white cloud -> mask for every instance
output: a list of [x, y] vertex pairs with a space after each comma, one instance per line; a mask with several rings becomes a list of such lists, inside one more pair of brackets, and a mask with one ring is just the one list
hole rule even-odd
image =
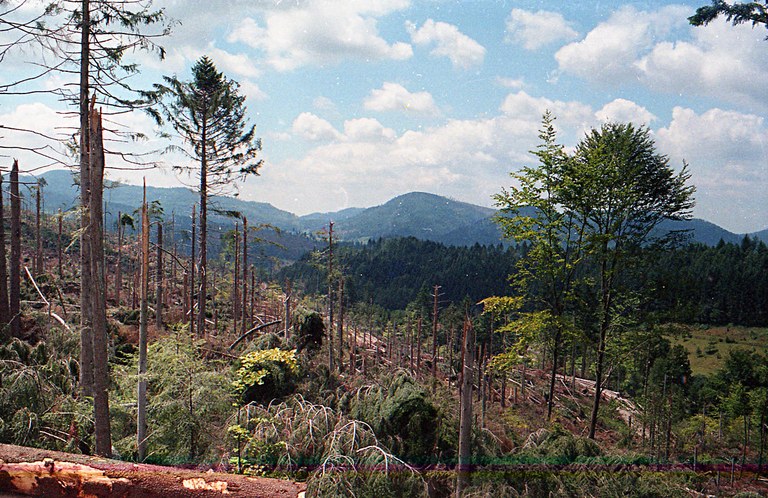
[[644, 107], [628, 100], [619, 98], [607, 104], [601, 109], [595, 113], [596, 117], [601, 121], [606, 122], [631, 122], [638, 125], [648, 125], [658, 118]]
[[[764, 161], [768, 152], [768, 131], [765, 126], [763, 117], [756, 115], [718, 109], [711, 109], [701, 114], [687, 108], [675, 107], [670, 125], [657, 131], [658, 142], [670, 156], [678, 159], [717, 164], [716, 169], [721, 165], [737, 162], [753, 164], [757, 161]], [[764, 170], [764, 163], [756, 169]]]
[[517, 79], [511, 78], [497, 77], [496, 82], [501, 86], [506, 88], [515, 89], [520, 89], [526, 84], [522, 78]]
[[624, 7], [613, 13], [606, 21], [601, 23], [591, 31], [580, 41], [569, 44], [559, 49], [555, 56], [561, 70], [591, 81], [613, 84], [639, 77], [639, 70], [635, 64], [639, 57], [650, 50], [658, 39], [662, 39], [675, 28], [686, 25], [689, 8], [674, 5], [661, 8], [656, 12], [639, 11], [632, 7]]
[[687, 24], [687, 18], [692, 12], [689, 7], [671, 5], [652, 11], [640, 11], [630, 7], [621, 8], [587, 34], [582, 40], [562, 47], [555, 55], [561, 72], [577, 76], [591, 82], [612, 86], [618, 86], [625, 83], [640, 83], [653, 91], [682, 95], [701, 95], [738, 105], [745, 109], [768, 109], [768, 103], [765, 99], [765, 89], [768, 85], [768, 53], [764, 39], [764, 31], [747, 25], [734, 26], [722, 19], [703, 27], [692, 27]]
[[353, 0], [315, 0], [301, 3], [282, 2], [283, 8], [264, 11], [264, 25], [249, 17], [242, 20], [227, 38], [230, 43], [243, 43], [251, 47], [263, 50], [266, 54], [266, 62], [278, 70], [290, 70], [308, 64], [333, 64], [349, 58], [364, 60], [393, 59], [398, 60], [409, 59], [412, 55], [411, 45], [401, 42], [389, 43], [378, 34], [377, 18], [405, 8], [409, 3], [404, 0], [369, 2], [357, 2]]
[[303, 112], [293, 121], [292, 128], [293, 133], [298, 135], [305, 139], [313, 141], [326, 141], [338, 139], [339, 134], [332, 124], [325, 120], [309, 112]]
[[[18, 147], [18, 149], [0, 149], [0, 157], [19, 159], [19, 166], [22, 171], [26, 171], [58, 161], [68, 162], [64, 148], [57, 140], [67, 140], [77, 129], [76, 115], [68, 116], [42, 103], [32, 104], [22, 104], [4, 114], [0, 114], [0, 122], [3, 126], [0, 130], [0, 138], [4, 146]], [[9, 161], [3, 160], [5, 167]], [[30, 152], [34, 148], [38, 153]]]
[[255, 101], [267, 99], [267, 94], [263, 92], [257, 84], [249, 79], [244, 79], [241, 81], [239, 81], [240, 85], [240, 94], [247, 96], [246, 105]]
[[407, 23], [406, 27], [410, 33], [412, 42], [421, 45], [436, 45], [431, 52], [432, 55], [449, 57], [454, 68], [468, 69], [482, 64], [486, 51], [484, 47], [468, 36], [460, 32], [457, 26], [442, 22], [436, 22], [429, 18], [420, 28], [416, 29], [416, 25], [412, 23]]
[[507, 38], [511, 41], [522, 44], [526, 50], [535, 50], [559, 42], [572, 40], [578, 36], [578, 32], [574, 30], [560, 13], [540, 10], [536, 12], [527, 11], [520, 9], [513, 9], [506, 23], [507, 33]]
[[[299, 157], [281, 162], [263, 173], [266, 190], [278, 192], [285, 191], [276, 185], [289, 185], [296, 196], [295, 204], [285, 207], [298, 212], [307, 212], [306, 198], [312, 196], [311, 210], [327, 211], [338, 209], [341, 201], [334, 193], [342, 189], [350, 196], [344, 199], [345, 206], [368, 206], [386, 201], [395, 195], [414, 190], [434, 192], [486, 205], [491, 204], [491, 196], [507, 184], [509, 171], [536, 161], [529, 153], [537, 144], [537, 137], [543, 111], [549, 108], [558, 116], [557, 125], [565, 130], [566, 139], [575, 143], [583, 126], [596, 122], [594, 110], [583, 104], [539, 98], [520, 92], [510, 95], [503, 103], [501, 112], [494, 117], [478, 119], [451, 119], [438, 126], [409, 130], [399, 133], [370, 118], [347, 120], [340, 133], [327, 122], [306, 112], [294, 121], [293, 131], [303, 136], [317, 138], [319, 142]], [[268, 182], [276, 182], [271, 188]]]
[[374, 89], [364, 102], [365, 109], [376, 111], [386, 111], [397, 110], [416, 113], [433, 115], [438, 113], [438, 109], [431, 94], [427, 92], [417, 92], [413, 93], [397, 83], [385, 82], [380, 89]]
[[768, 203], [768, 131], [763, 117], [715, 108], [699, 114], [690, 109], [675, 107], [670, 125], [656, 131], [658, 149], [669, 156], [673, 163], [681, 164], [683, 160], [689, 162], [693, 183], [697, 188], [697, 195], [701, 200], [697, 206], [697, 215], [719, 224], [724, 224], [731, 230], [746, 232], [755, 228], [755, 220], [766, 218]]
[[535, 136], [544, 113], [548, 110], [556, 117], [555, 127], [566, 134], [560, 141], [575, 141], [584, 132], [596, 123], [594, 112], [590, 106], [576, 101], [567, 102], [540, 97], [533, 97], [522, 90], [507, 96], [499, 109], [510, 119], [522, 122], [528, 130]]
[[768, 55], [762, 30], [754, 30], [749, 26], [733, 26], [722, 20], [701, 28], [691, 28], [694, 37], [691, 41], [663, 42], [659, 43], [637, 63], [644, 83], [653, 89], [666, 92], [704, 95], [721, 99], [749, 108], [757, 106], [766, 110], [765, 89], [768, 85]]
[[313, 101], [313, 107], [320, 110], [334, 110], [336, 107], [335, 103], [330, 99], [324, 96], [318, 96]]
[[358, 141], [364, 142], [367, 141], [377, 141], [381, 140], [390, 141], [394, 139], [396, 135], [394, 130], [384, 127], [378, 120], [371, 118], [361, 118], [357, 119], [349, 120], [344, 123], [344, 134], [346, 139], [353, 142]]

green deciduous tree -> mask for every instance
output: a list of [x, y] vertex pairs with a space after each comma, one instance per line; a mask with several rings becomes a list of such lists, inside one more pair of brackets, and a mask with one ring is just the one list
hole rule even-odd
[[261, 149], [261, 141], [255, 135], [255, 126], [248, 126], [246, 115], [245, 96], [240, 94], [238, 83], [225, 77], [208, 57], [202, 56], [192, 68], [193, 80], [182, 81], [175, 77], [164, 77], [165, 83], [157, 85], [154, 95], [161, 100], [164, 118], [168, 121], [177, 135], [189, 148], [172, 147], [197, 163], [193, 166], [178, 166], [177, 169], [195, 174], [199, 180], [200, 207], [199, 260], [198, 318], [197, 329], [199, 334], [204, 334], [207, 287], [207, 234], [208, 206], [211, 196], [233, 191], [236, 178], [244, 179], [248, 175], [256, 175], [263, 162], [257, 156]]
[[553, 355], [548, 402], [548, 417], [551, 416], [554, 400], [554, 387], [564, 336], [573, 329], [567, 316], [571, 308], [576, 272], [584, 253], [584, 235], [587, 219], [579, 214], [572, 205], [567, 204], [567, 197], [571, 192], [568, 175], [573, 169], [567, 164], [572, 160], [557, 142], [553, 116], [546, 111], [539, 136], [541, 143], [533, 153], [539, 160], [539, 165], [525, 167], [511, 174], [514, 186], [495, 196], [496, 205], [501, 208], [496, 220], [503, 230], [505, 237], [530, 244], [530, 248], [517, 264], [518, 270], [513, 280], [520, 294], [529, 296], [538, 312], [521, 314], [519, 319], [529, 323], [521, 328], [532, 329]]
[[567, 186], [563, 196], [563, 203], [575, 212], [583, 224], [586, 249], [596, 269], [594, 277], [597, 306], [597, 355], [595, 368], [596, 386], [589, 435], [594, 438], [599, 408], [606, 357], [606, 347], [611, 334], [620, 329], [624, 317], [631, 315], [632, 310], [621, 302], [621, 279], [639, 257], [638, 250], [653, 239], [653, 231], [664, 219], [679, 220], [689, 218], [693, 204], [694, 187], [687, 184], [690, 177], [686, 164], [677, 174], [669, 164], [668, 158], [657, 153], [648, 129], [630, 124], [607, 123], [598, 130], [592, 130], [578, 145], [566, 176]]

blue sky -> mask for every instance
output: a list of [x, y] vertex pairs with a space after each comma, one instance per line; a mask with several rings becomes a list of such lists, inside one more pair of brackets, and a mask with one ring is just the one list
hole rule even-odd
[[[146, 87], [166, 73], [188, 78], [191, 64], [206, 53], [223, 73], [241, 83], [251, 117], [263, 139], [265, 166], [260, 177], [248, 180], [240, 189], [241, 198], [266, 202], [298, 214], [380, 204], [399, 194], [415, 190], [431, 192], [478, 204], [492, 205], [491, 196], [510, 184], [508, 173], [533, 161], [528, 151], [535, 147], [542, 113], [548, 108], [555, 114], [562, 144], [572, 148], [587, 130], [609, 120], [630, 121], [650, 127], [658, 148], [678, 168], [687, 160], [697, 189], [695, 214], [736, 232], [752, 232], [768, 227], [768, 125], [764, 122], [768, 106], [768, 31], [761, 27], [734, 26], [718, 21], [705, 28], [690, 27], [685, 19], [708, 0], [674, 3], [655, 1], [623, 2], [456, 0], [164, 0], [153, 3], [181, 22], [163, 43], [169, 54], [163, 63], [141, 53], [135, 57], [144, 70], [133, 84]], [[61, 133], [65, 107], [54, 100], [38, 97], [0, 97], [0, 123], [34, 126]], [[166, 186], [192, 182], [171, 172], [170, 166], [184, 161], [179, 156], [157, 155], [162, 166], [146, 172], [110, 171], [110, 178], [139, 183], [145, 174], [149, 183]], [[114, 118], [131, 129], [145, 130], [151, 138], [147, 143], [123, 145], [137, 151], [163, 147], [147, 118], [139, 114]], [[0, 62], [7, 75], [21, 74], [37, 56], [29, 50]], [[5, 133], [0, 141], [32, 144], [36, 138]], [[18, 151], [24, 168], [30, 169], [46, 162]], [[67, 83], [58, 77], [34, 85], [53, 87]], [[28, 0], [23, 12], [30, 13], [42, 3]]]

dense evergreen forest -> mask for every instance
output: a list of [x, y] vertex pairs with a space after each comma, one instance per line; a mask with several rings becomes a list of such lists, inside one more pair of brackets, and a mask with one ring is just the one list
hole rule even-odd
[[[737, 325], [768, 327], [768, 247], [764, 242], [746, 237], [738, 244], [720, 242], [714, 247], [696, 243], [686, 244], [664, 251], [648, 248], [644, 250], [643, 261], [633, 274], [629, 283], [632, 288], [646, 290], [641, 308], [656, 320], [686, 324]], [[456, 247], [410, 238], [381, 239], [360, 245], [343, 244], [338, 247], [337, 256], [346, 285], [346, 298], [349, 303], [372, 303], [390, 310], [404, 309], [422, 292], [430, 293], [433, 285], [440, 285], [441, 301], [458, 303], [466, 298], [475, 304], [487, 296], [510, 294], [520, 256], [528, 251], [526, 244], [516, 247], [486, 246]], [[282, 269], [277, 275], [278, 280], [288, 279], [309, 293], [321, 292], [327, 280], [327, 270], [317, 253], [309, 253], [300, 260]]]

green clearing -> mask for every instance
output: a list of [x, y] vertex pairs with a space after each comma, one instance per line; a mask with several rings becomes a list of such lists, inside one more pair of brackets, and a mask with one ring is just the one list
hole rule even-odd
[[764, 354], [768, 349], [768, 328], [731, 326], [713, 327], [700, 326], [687, 328], [686, 332], [670, 339], [673, 344], [681, 344], [687, 349], [693, 374], [711, 374], [720, 369], [723, 365], [731, 350], [738, 349], [754, 351]]

